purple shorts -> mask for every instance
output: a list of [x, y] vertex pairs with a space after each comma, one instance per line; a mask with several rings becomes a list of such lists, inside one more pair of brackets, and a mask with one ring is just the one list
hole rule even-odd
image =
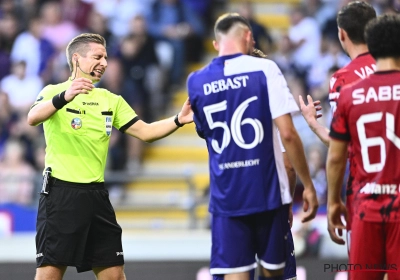
[[288, 242], [290, 229], [288, 222], [288, 204], [277, 209], [245, 216], [233, 217], [224, 217], [213, 215], [212, 222], [212, 249], [210, 269], [211, 274], [216, 275], [220, 275], [244, 272], [249, 271], [257, 267], [257, 259], [262, 266], [269, 270], [277, 270], [283, 268], [286, 262]]

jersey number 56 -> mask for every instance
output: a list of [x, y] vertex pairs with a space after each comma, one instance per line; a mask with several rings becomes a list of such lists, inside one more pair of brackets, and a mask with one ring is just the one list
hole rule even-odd
[[[210, 129], [221, 128], [225, 131], [222, 138], [222, 142], [220, 146], [217, 140], [213, 139], [211, 144], [215, 152], [221, 154], [223, 151], [229, 144], [232, 138], [236, 144], [240, 147], [244, 149], [252, 149], [262, 141], [264, 136], [264, 131], [261, 122], [257, 119], [247, 118], [243, 119], [243, 115], [245, 111], [248, 107], [250, 102], [257, 100], [257, 95], [242, 102], [236, 109], [231, 120], [230, 129], [227, 122], [213, 121], [212, 113], [224, 111], [227, 109], [227, 100], [214, 104], [206, 106], [203, 109]], [[241, 127], [246, 124], [248, 124], [252, 126], [255, 132], [254, 140], [250, 143], [245, 143], [242, 134]]]

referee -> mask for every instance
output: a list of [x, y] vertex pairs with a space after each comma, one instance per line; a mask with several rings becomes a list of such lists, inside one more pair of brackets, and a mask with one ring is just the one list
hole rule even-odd
[[78, 272], [92, 270], [99, 280], [126, 280], [123, 267], [124, 259], [121, 238], [122, 229], [117, 223], [114, 210], [109, 200], [108, 193], [104, 186], [104, 173], [108, 148], [113, 126], [123, 132], [147, 142], [152, 142], [173, 133], [177, 128], [193, 121], [193, 113], [188, 99], [184, 104], [181, 111], [176, 116], [149, 124], [142, 121], [122, 97], [100, 88], [95, 88], [93, 84], [100, 80], [107, 67], [106, 41], [101, 35], [84, 33], [74, 38], [66, 47], [66, 54], [72, 76], [65, 82], [55, 85], [49, 85], [44, 88], [31, 108], [27, 120], [30, 125], [35, 126], [43, 123], [46, 142], [45, 172], [37, 219], [36, 250], [37, 269], [35, 280], [53, 279], [57, 280], [62, 278], [68, 266], [75, 266]]

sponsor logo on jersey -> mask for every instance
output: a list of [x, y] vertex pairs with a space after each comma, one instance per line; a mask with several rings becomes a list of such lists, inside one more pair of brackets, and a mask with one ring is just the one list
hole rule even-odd
[[82, 122], [80, 118], [73, 118], [71, 122], [71, 127], [76, 130], [80, 129], [82, 126]]
[[395, 184], [382, 184], [372, 183], [368, 183], [358, 192], [365, 194], [386, 194], [395, 195], [398, 193], [397, 188], [398, 190], [398, 186]]
[[37, 255], [36, 253], [36, 258], [43, 257], [44, 256], [43, 253], [38, 253]]
[[97, 102], [82, 102], [83, 105], [90, 106], [99, 106], [99, 103]]
[[116, 252], [116, 256], [123, 256], [125, 254], [122, 252]]

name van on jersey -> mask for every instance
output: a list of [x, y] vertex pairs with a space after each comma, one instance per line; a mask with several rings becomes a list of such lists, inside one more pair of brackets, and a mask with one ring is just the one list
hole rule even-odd
[[221, 79], [219, 80], [204, 84], [203, 87], [205, 96], [206, 95], [208, 95], [212, 93], [216, 93], [230, 89], [238, 89], [242, 87], [246, 87], [247, 85], [247, 80], [249, 80], [249, 76], [247, 75], [243, 75], [245, 76], [239, 76], [232, 78]]

